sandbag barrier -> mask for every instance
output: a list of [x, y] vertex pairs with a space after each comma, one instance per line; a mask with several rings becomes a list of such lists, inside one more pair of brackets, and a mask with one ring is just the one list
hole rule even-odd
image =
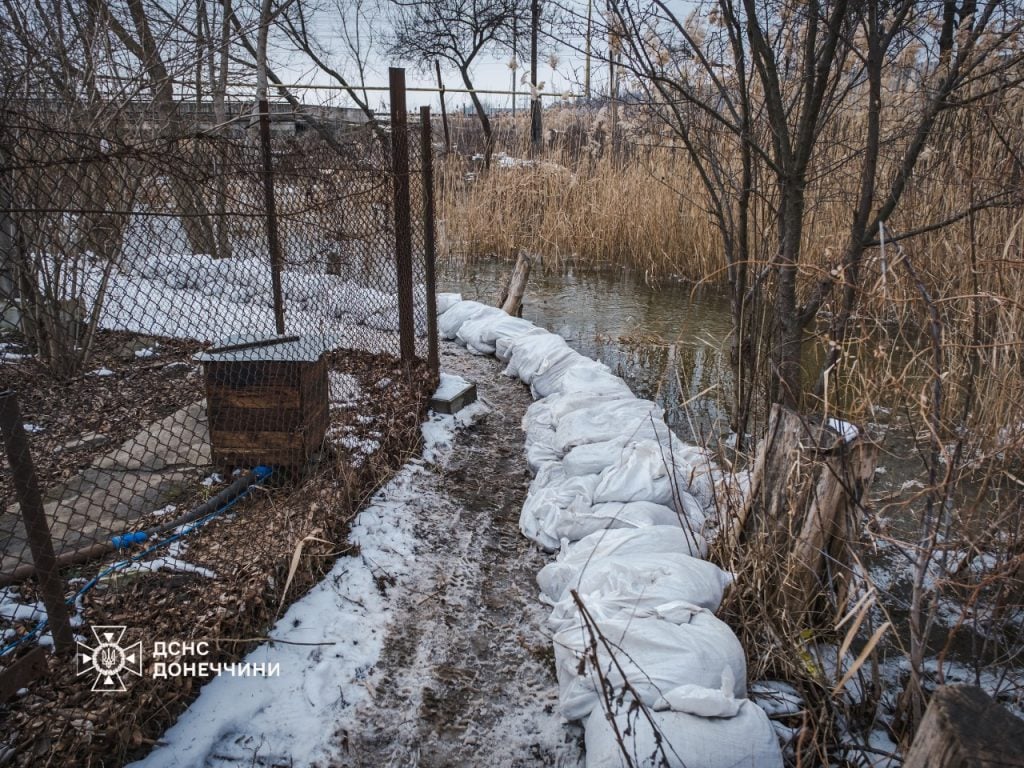
[[777, 738], [765, 712], [746, 697], [746, 664], [742, 647], [732, 630], [714, 615], [733, 576], [703, 559], [717, 528], [716, 496], [725, 490], [725, 477], [703, 449], [684, 443], [669, 430], [656, 403], [636, 398], [622, 379], [605, 366], [570, 349], [563, 338], [497, 309], [450, 293], [437, 296], [439, 333], [479, 354], [493, 354], [507, 365], [504, 374], [529, 384], [535, 400], [523, 418], [527, 459], [534, 476], [519, 520], [522, 532], [546, 551], [559, 553], [537, 576], [541, 600], [553, 608], [547, 624], [552, 631], [562, 716], [585, 722], [587, 768], [635, 765], [661, 765], [712, 768], [741, 765], [774, 768], [784, 763]]

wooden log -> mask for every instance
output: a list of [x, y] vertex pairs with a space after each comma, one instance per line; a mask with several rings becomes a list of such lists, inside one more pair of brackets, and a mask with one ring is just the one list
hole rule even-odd
[[500, 304], [502, 310], [513, 316], [522, 317], [522, 302], [533, 261], [529, 255], [521, 251], [518, 257], [506, 290], [503, 294]]
[[751, 478], [751, 487], [732, 527], [730, 542], [734, 549], [756, 545], [764, 556], [759, 561], [766, 571], [755, 576], [776, 604], [807, 627], [830, 629], [835, 609], [844, 605], [849, 584], [846, 567], [850, 561], [849, 547], [856, 541], [859, 525], [859, 506], [872, 479], [878, 447], [860, 437], [848, 442], [818, 421], [777, 405], [772, 408], [766, 436], [760, 447]]
[[1024, 721], [1011, 714], [979, 688], [965, 685], [952, 686], [940, 686], [934, 694], [903, 764], [904, 768], [1024, 768]]

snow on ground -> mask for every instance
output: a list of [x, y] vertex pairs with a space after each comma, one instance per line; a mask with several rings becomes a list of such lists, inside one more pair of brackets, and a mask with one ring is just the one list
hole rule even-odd
[[[249, 653], [244, 662], [280, 665], [280, 677], [219, 677], [212, 680], [150, 755], [135, 766], [321, 765], [578, 765], [578, 740], [552, 713], [557, 699], [549, 661], [533, 640], [544, 613], [536, 604], [532, 577], [539, 554], [519, 537], [516, 525], [525, 487], [518, 423], [529, 397], [504, 378], [489, 385], [479, 375], [495, 379], [494, 363], [458, 353], [454, 363], [474, 366], [484, 396], [491, 385], [513, 394], [490, 395], [500, 410], [479, 403], [455, 416], [434, 416], [423, 426], [426, 459], [411, 460], [352, 522], [351, 541], [359, 546], [359, 555], [340, 558], [328, 576], [287, 611], [268, 634], [274, 640]], [[497, 451], [503, 462], [496, 469], [483, 460]], [[485, 477], [509, 488], [487, 489]]]
[[[113, 268], [107, 281], [100, 325], [106, 329], [215, 342], [240, 336], [274, 336], [275, 327], [269, 269], [263, 260], [252, 258], [214, 259], [208, 256], [167, 253], [153, 256], [121, 269]], [[398, 330], [397, 294], [371, 288], [322, 272], [287, 268], [282, 274], [287, 332], [321, 338], [328, 347], [360, 347], [373, 351], [392, 347], [391, 334]], [[91, 307], [104, 284], [101, 267], [82, 263], [80, 276], [85, 306]], [[416, 317], [423, 318], [424, 286], [417, 286], [415, 293]], [[137, 351], [136, 357], [152, 356], [154, 349]]]

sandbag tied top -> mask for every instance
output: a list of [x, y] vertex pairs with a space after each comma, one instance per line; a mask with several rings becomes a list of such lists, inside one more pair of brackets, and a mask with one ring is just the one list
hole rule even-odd
[[532, 322], [503, 314], [499, 316], [484, 314], [465, 322], [459, 327], [455, 338], [472, 351], [481, 354], [495, 354], [498, 339], [516, 339], [537, 329]]
[[607, 557], [614, 556], [624, 557], [633, 556], [640, 558], [653, 554], [686, 552], [697, 557], [703, 557], [706, 542], [696, 540], [692, 532], [673, 526], [653, 525], [637, 528], [624, 528], [596, 531], [573, 543], [566, 540], [555, 562], [549, 563], [537, 574], [537, 583], [544, 598], [554, 603], [562, 599], [568, 588], [578, 588], [580, 574], [593, 562], [599, 562]]
[[[602, 707], [604, 680], [616, 692], [623, 691], [626, 679], [645, 705], [653, 706], [665, 692], [687, 683], [714, 689], [722, 687], [723, 674], [733, 681], [733, 697], [746, 698], [746, 665], [742, 647], [730, 628], [708, 611], [692, 606], [683, 612], [688, 621], [676, 616], [677, 623], [660, 618], [596, 619], [597, 629], [608, 642], [597, 641], [597, 669], [592, 655], [593, 639], [591, 628], [582, 622], [554, 635], [555, 660], [560, 689], [559, 707], [568, 720], [585, 719], [593, 709]], [[592, 599], [587, 604], [594, 604], [599, 613], [598, 600]], [[614, 662], [609, 648], [615, 649]]]

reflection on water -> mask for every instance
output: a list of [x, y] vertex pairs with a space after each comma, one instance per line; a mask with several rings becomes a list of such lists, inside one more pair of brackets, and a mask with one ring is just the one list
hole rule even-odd
[[[726, 296], [709, 290], [694, 292], [689, 286], [667, 283], [652, 288], [630, 272], [546, 272], [538, 271], [531, 273], [524, 302], [523, 317], [560, 335], [577, 351], [603, 362], [626, 381], [639, 397], [655, 399], [666, 408], [666, 421], [686, 439], [717, 438], [727, 432], [730, 377], [728, 361], [729, 308]], [[461, 292], [464, 298], [494, 305], [507, 279], [509, 264], [475, 263], [465, 268], [447, 265], [440, 270], [439, 290]]]

